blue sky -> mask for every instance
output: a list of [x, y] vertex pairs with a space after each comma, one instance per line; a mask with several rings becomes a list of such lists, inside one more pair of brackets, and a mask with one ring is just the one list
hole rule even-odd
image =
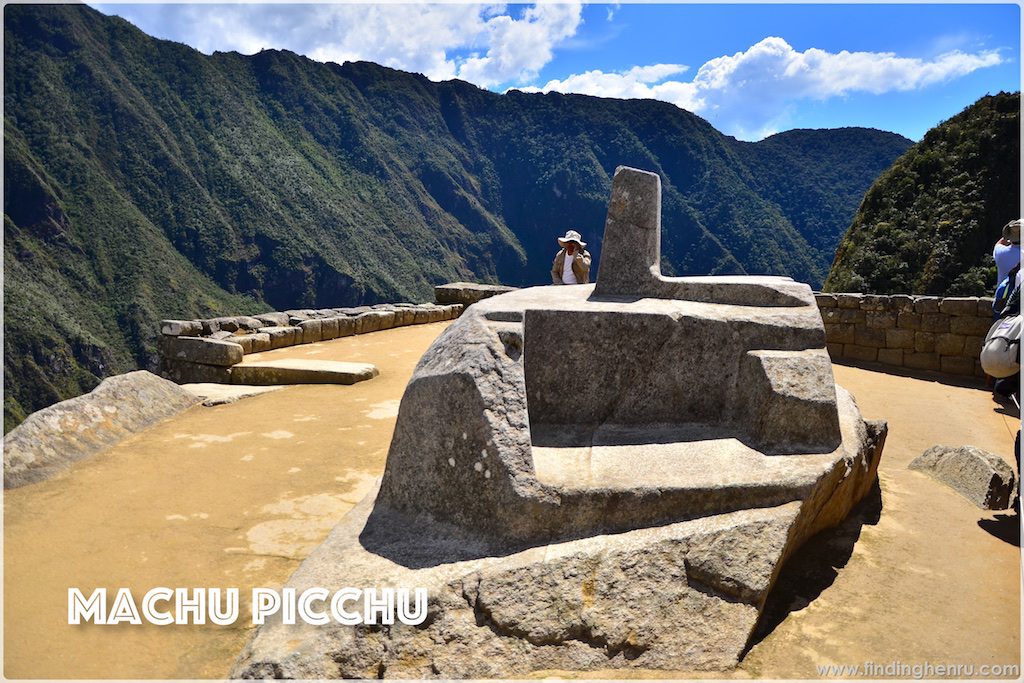
[[1020, 90], [1020, 10], [1017, 4], [916, 4], [903, 5], [547, 4], [534, 5], [414, 4], [271, 5], [267, 4], [91, 5], [106, 13], [120, 15], [151, 35], [183, 42], [204, 52], [236, 50], [248, 54], [263, 48], [288, 49], [321, 61], [367, 60], [424, 74], [436, 81], [457, 77], [498, 92], [510, 89], [571, 92], [613, 97], [645, 97], [665, 100], [701, 115], [723, 132], [749, 141], [792, 128], [872, 127], [897, 132], [914, 139], [987, 93]]

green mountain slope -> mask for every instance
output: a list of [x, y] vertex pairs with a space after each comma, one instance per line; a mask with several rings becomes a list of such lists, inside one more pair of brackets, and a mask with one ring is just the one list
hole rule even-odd
[[870, 188], [839, 247], [825, 287], [828, 291], [983, 296], [994, 291], [996, 270], [990, 253], [1003, 225], [1020, 212], [1020, 92], [985, 96], [959, 114], [928, 131], [922, 141], [903, 154]]
[[185, 46], [151, 38], [124, 21], [73, 5], [5, 6], [5, 428], [27, 412], [90, 388], [104, 375], [150, 365], [158, 318], [430, 298], [433, 284], [460, 278], [520, 285], [546, 283], [557, 235], [572, 227], [584, 233], [597, 260], [611, 175], [621, 163], [660, 172], [664, 183], [664, 267], [667, 274], [784, 273], [818, 286], [863, 191], [911, 142], [876, 130], [794, 131], [746, 144], [716, 132], [705, 120], [665, 103], [511, 92], [501, 96], [458, 81], [441, 83], [368, 63], [320, 64], [288, 52], [203, 55]]

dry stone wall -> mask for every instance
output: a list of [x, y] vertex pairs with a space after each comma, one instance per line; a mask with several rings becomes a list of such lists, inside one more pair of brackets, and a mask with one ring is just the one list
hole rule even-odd
[[[327, 309], [303, 309], [249, 316], [224, 317], [202, 320], [165, 320], [160, 323], [160, 374], [177, 382], [228, 382], [229, 369], [248, 354], [304, 343], [311, 343], [412, 324], [420, 324], [457, 318], [466, 306], [484, 298], [515, 289], [469, 283], [451, 283], [437, 288], [437, 304], [414, 304], [406, 303]], [[992, 323], [992, 298], [817, 293], [815, 297], [825, 326], [828, 352], [834, 361], [851, 360], [963, 376], [985, 377], [978, 358], [986, 334]]]
[[833, 360], [848, 360], [879, 363], [891, 366], [939, 372], [952, 375], [985, 377], [978, 357], [985, 337], [993, 322], [991, 298], [853, 294], [849, 293], [820, 293], [815, 295], [825, 326], [828, 351]]
[[230, 383], [231, 366], [241, 362], [245, 354], [262, 352], [294, 345], [324, 341], [408, 325], [438, 322], [458, 318], [464, 307], [460, 304], [448, 305], [399, 303], [369, 306], [323, 309], [303, 309], [249, 316], [222, 317], [202, 320], [161, 320], [158, 344], [160, 375], [179, 383], [200, 382]]

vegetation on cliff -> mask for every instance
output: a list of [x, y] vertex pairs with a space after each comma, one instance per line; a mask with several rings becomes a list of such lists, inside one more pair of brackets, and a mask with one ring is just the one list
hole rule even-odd
[[151, 365], [157, 319], [430, 298], [432, 285], [459, 279], [526, 285], [546, 282], [557, 235], [572, 227], [583, 232], [597, 261], [611, 174], [622, 163], [660, 172], [664, 183], [664, 268], [667, 274], [774, 273], [820, 285], [839, 239], [871, 181], [911, 144], [900, 136], [875, 130], [793, 131], [749, 144], [722, 135], [701, 118], [664, 102], [516, 92], [499, 95], [456, 80], [442, 83], [368, 63], [321, 64], [288, 52], [202, 54], [181, 44], [153, 39], [124, 21], [79, 5], [5, 6], [5, 430], [35, 409], [92, 388], [102, 376]]
[[933, 128], [879, 177], [867, 194], [839, 247], [824, 289], [837, 292], [896, 293], [979, 296], [990, 295], [995, 287], [996, 270], [990, 253], [1004, 223], [1020, 215], [1020, 92], [985, 96], [959, 114]]

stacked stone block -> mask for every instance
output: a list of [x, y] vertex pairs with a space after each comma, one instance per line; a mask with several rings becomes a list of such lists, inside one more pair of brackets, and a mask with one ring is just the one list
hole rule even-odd
[[158, 349], [160, 357], [160, 374], [178, 383], [199, 382], [230, 383], [231, 367], [240, 362], [245, 354], [257, 353], [299, 344], [313, 343], [407, 325], [438, 322], [457, 318], [465, 306], [459, 304], [448, 305], [400, 303], [326, 309], [299, 309], [248, 316], [221, 317], [202, 320], [165, 320], [161, 322]]
[[963, 376], [985, 376], [978, 359], [983, 341], [993, 321], [991, 298], [853, 294], [849, 293], [818, 293], [815, 297], [825, 325], [828, 352], [834, 360], [848, 359]]

